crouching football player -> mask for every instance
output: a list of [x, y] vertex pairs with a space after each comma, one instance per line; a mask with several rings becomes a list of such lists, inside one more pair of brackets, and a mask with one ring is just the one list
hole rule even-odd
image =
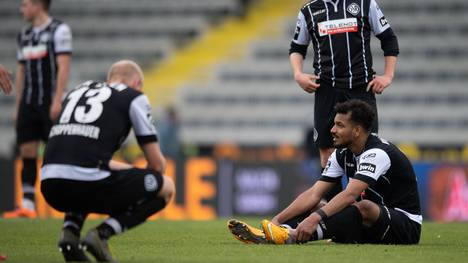
[[[173, 181], [164, 175], [166, 161], [161, 152], [156, 131], [152, 123], [150, 105], [147, 97], [141, 93], [143, 82], [143, 75], [139, 66], [131, 61], [118, 61], [109, 69], [107, 82], [86, 82], [69, 92], [64, 101], [58, 121], [51, 129], [42, 167], [41, 190], [47, 202], [56, 209], [65, 213], [63, 228], [58, 245], [66, 261], [89, 261], [85, 251], [89, 252], [99, 261], [114, 261], [107, 244], [108, 239], [114, 235], [119, 234], [142, 223], [149, 217], [164, 208], [170, 200], [175, 190]], [[132, 127], [148, 163], [147, 169], [139, 169], [127, 164], [110, 160], [128, 134]], [[80, 232], [88, 213], [98, 213], [110, 215], [105, 221], [91, 230], [80, 241]]]

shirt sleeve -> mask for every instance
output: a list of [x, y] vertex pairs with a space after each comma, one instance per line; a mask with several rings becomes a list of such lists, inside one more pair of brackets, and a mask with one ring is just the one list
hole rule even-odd
[[129, 114], [133, 129], [138, 142], [140, 145], [151, 142], [157, 142], [158, 140], [156, 129], [153, 124], [152, 111], [147, 96], [141, 94], [132, 101], [130, 105]]
[[72, 35], [70, 27], [66, 24], [60, 24], [57, 28], [54, 35], [54, 39], [55, 53], [58, 54], [64, 54], [71, 53], [72, 51]]
[[329, 182], [336, 182], [340, 181], [342, 176], [344, 175], [344, 171], [343, 167], [340, 166], [337, 159], [336, 150], [331, 154], [331, 155], [328, 160], [327, 164], [322, 173], [322, 177], [318, 180]]
[[359, 163], [356, 174], [355, 174], [354, 178], [365, 182], [370, 185], [374, 183], [383, 175], [387, 172], [391, 165], [391, 161], [387, 153], [381, 149], [374, 148], [366, 151], [362, 153], [359, 159]]
[[292, 40], [295, 44], [302, 45], [309, 45], [310, 39], [310, 35], [308, 31], [306, 20], [304, 14], [301, 12], [299, 12], [297, 20], [296, 27], [294, 34], [293, 40]]
[[375, 0], [371, 0], [370, 4], [369, 13], [369, 22], [372, 30], [375, 36], [376, 36], [387, 30], [387, 29], [391, 27], [384, 15], [380, 8]]
[[307, 24], [305, 20], [305, 18], [302, 12], [299, 12], [295, 30], [293, 38], [291, 42], [290, 47], [289, 54], [295, 53], [299, 53], [300, 54], [305, 58], [307, 54], [307, 50], [310, 40], [310, 36], [307, 29]]

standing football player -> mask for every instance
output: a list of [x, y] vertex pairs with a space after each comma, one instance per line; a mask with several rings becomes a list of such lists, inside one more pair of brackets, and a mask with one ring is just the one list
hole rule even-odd
[[68, 82], [72, 48], [72, 34], [69, 26], [61, 21], [49, 16], [48, 11], [52, 0], [22, 0], [20, 9], [23, 17], [30, 25], [22, 29], [18, 36], [18, 45], [17, 58], [19, 63], [17, 68], [16, 77], [16, 131], [20, 157], [23, 164], [21, 174], [23, 197], [22, 202], [16, 210], [4, 213], [5, 218], [25, 217], [34, 219], [37, 215], [35, 207], [35, 184], [37, 176], [37, 164], [38, 150], [40, 141], [46, 142], [51, 127], [60, 112], [62, 98]]
[[[330, 155], [334, 150], [332, 136], [330, 132], [335, 114], [334, 109], [335, 104], [352, 99], [358, 99], [367, 102], [377, 115], [377, 110], [375, 94], [381, 94], [392, 82], [394, 75], [397, 58], [399, 53], [398, 40], [386, 18], [375, 0], [354, 1], [350, 0], [313, 0], [307, 2], [301, 9], [299, 13], [295, 32], [290, 47], [290, 61], [296, 82], [306, 93], [315, 93], [314, 114], [314, 123], [316, 143], [320, 154], [321, 167], [324, 168]], [[382, 75], [377, 74], [374, 70], [370, 45], [371, 34], [376, 36], [380, 41], [385, 59], [385, 67]], [[307, 73], [303, 71], [303, 64], [310, 43], [313, 47], [313, 59], [314, 73]], [[376, 117], [371, 127], [371, 132], [378, 133], [378, 118]], [[329, 199], [340, 190], [340, 187], [333, 190], [327, 199]]]

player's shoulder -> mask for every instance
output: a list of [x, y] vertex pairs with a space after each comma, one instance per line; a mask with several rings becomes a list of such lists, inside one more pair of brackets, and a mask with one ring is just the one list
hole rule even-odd
[[379, 137], [375, 134], [371, 134], [369, 137], [364, 149], [363, 153], [360, 155], [362, 159], [366, 159], [379, 157], [384, 156], [389, 156], [396, 148], [396, 146], [384, 139]]
[[320, 4], [318, 3], [322, 1], [320, 0], [308, 0], [310, 1], [306, 1], [301, 8], [301, 10], [304, 10], [311, 6], [318, 4]]
[[333, 153], [334, 157], [340, 166], [344, 167], [345, 163], [346, 162], [351, 162], [349, 161], [353, 160], [353, 153], [347, 148], [337, 148]]
[[142, 92], [129, 87], [126, 85], [122, 83], [110, 83], [112, 84], [107, 84], [113, 91], [114, 96], [120, 100], [125, 101], [130, 104], [132, 102], [137, 98], [144, 96], [145, 96]]
[[61, 25], [67, 25], [68, 27], [68, 24], [67, 24], [63, 21], [59, 19], [52, 17], [51, 24], [52, 26], [57, 27]]
[[67, 33], [71, 32], [71, 29], [69, 25], [65, 22], [61, 20], [54, 18], [53, 17], [51, 23], [49, 26], [50, 30], [57, 32], [57, 31], [62, 32], [67, 32]]

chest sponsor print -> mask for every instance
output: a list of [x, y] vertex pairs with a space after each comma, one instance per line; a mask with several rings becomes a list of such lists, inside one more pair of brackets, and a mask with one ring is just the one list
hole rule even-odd
[[355, 18], [349, 18], [345, 19], [342, 19], [326, 21], [318, 23], [318, 28], [320, 37], [321, 36], [339, 34], [350, 32], [357, 32], [358, 30], [358, 26], [357, 19]]
[[24, 58], [29, 60], [40, 59], [45, 57], [48, 55], [47, 46], [43, 44], [38, 44], [40, 45], [32, 46], [27, 46], [23, 47], [22, 51]]

